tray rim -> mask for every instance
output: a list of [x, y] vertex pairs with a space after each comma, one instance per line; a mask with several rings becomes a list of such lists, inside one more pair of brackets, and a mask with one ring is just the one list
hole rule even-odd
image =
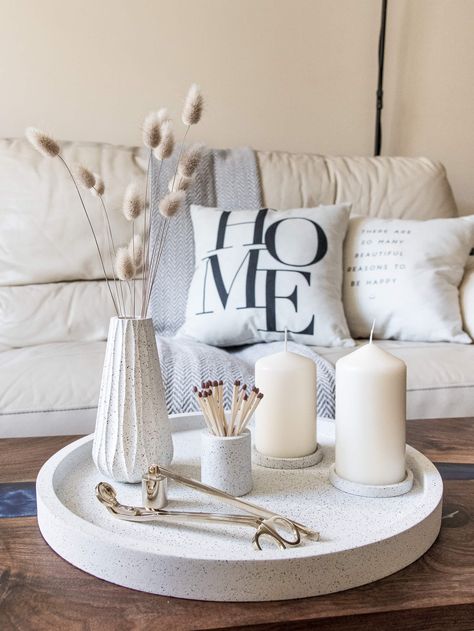
[[[427, 551], [437, 538], [441, 525], [442, 493], [442, 481], [438, 471], [427, 458], [407, 445], [407, 453], [419, 454], [429, 471], [435, 475], [436, 496], [430, 502], [431, 509], [421, 518], [384, 538], [377, 537], [374, 531], [368, 541], [349, 547], [320, 551], [313, 545], [282, 551], [267, 550], [250, 556], [228, 555], [198, 557], [194, 555], [177, 554], [173, 546], [171, 555], [161, 548], [150, 551], [141, 545], [143, 539], [107, 530], [78, 515], [61, 502], [55, 491], [53, 476], [49, 479], [50, 493], [38, 493], [38, 523], [41, 534], [51, 548], [72, 565], [100, 579], [128, 588], [169, 597], [225, 602], [245, 602], [287, 600], [321, 595], [346, 590], [379, 580], [413, 563]], [[69, 452], [87, 445], [93, 439], [91, 434], [73, 442], [53, 455], [43, 466], [37, 479], [41, 483], [40, 475], [47, 478], [49, 467], [54, 467]], [[174, 432], [196, 429], [203, 424], [198, 413], [173, 417]], [[384, 498], [376, 501], [389, 502], [396, 498]], [[325, 427], [335, 427], [332, 419]]]
[[[108, 542], [110, 538], [110, 531], [91, 522], [69, 509], [60, 499], [56, 493], [50, 494], [46, 488], [47, 499], [42, 495], [37, 490], [45, 484], [54, 484], [54, 476], [58, 466], [70, 454], [93, 440], [93, 433], [70, 443], [51, 456], [44, 464], [39, 471], [36, 482], [38, 503], [49, 504], [48, 510], [67, 515], [70, 520], [77, 521], [77, 528], [88, 531], [96, 539]], [[142, 540], [136, 540], [131, 535], [121, 534], [121, 547], [157, 554], [171, 558], [184, 558], [191, 561], [212, 562], [226, 562], [237, 561], [241, 563], [259, 563], [290, 558], [287, 551], [269, 549], [265, 551], [265, 555], [243, 558], [237, 554], [230, 554], [224, 558], [220, 558], [207, 555], [188, 554], [181, 551], [180, 555], [172, 554], [168, 555], [160, 549], [145, 548]], [[354, 544], [350, 549], [360, 549], [388, 541], [416, 527], [433, 514], [442, 500], [443, 492], [443, 485], [441, 477], [438, 471], [428, 458], [407, 444], [407, 455], [417, 458], [423, 458], [425, 465], [438, 480], [439, 484], [437, 506], [433, 509], [433, 500], [430, 508], [426, 507], [419, 519], [407, 526], [402, 520], [396, 520], [400, 527], [389, 534], [379, 537], [374, 530], [366, 541], [362, 535], [360, 544]], [[173, 433], [199, 429], [204, 426], [201, 413], [196, 413], [177, 415], [170, 415]], [[319, 551], [314, 555], [314, 548], [309, 545], [291, 549], [291, 558], [297, 559], [320, 557], [341, 553], [349, 549], [343, 547], [336, 549]], [[318, 421], [324, 421], [326, 429], [334, 424], [333, 420], [318, 417]], [[389, 500], [397, 498], [365, 498], [371, 501]], [[53, 476], [48, 478], [51, 468]], [[414, 471], [416, 480], [418, 472]]]

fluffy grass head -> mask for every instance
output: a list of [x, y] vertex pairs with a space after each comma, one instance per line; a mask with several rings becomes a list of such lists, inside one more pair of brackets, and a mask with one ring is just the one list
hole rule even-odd
[[172, 217], [184, 206], [185, 196], [185, 191], [175, 191], [167, 194], [160, 202], [159, 207], [160, 212], [164, 217], [168, 218]]
[[105, 185], [103, 180], [101, 176], [97, 174], [94, 173], [95, 180], [95, 184], [93, 188], [92, 187], [91, 192], [94, 196], [99, 197], [103, 196], [105, 192]]
[[158, 110], [156, 114], [157, 114], [157, 118], [161, 125], [162, 124], [167, 122], [171, 122], [171, 118], [167, 109], [167, 108], [163, 107]]
[[163, 160], [168, 158], [172, 155], [174, 148], [175, 144], [175, 140], [171, 120], [167, 120], [162, 123], [162, 135], [161, 140], [159, 144], [154, 151], [154, 156], [159, 160]]
[[140, 191], [138, 186], [135, 182], [131, 182], [126, 189], [123, 202], [123, 214], [128, 221], [133, 221], [139, 217], [145, 207], [145, 201], [143, 196]]
[[144, 251], [143, 242], [142, 238], [140, 234], [135, 234], [129, 243], [128, 248], [128, 252], [131, 258], [134, 265], [137, 270], [142, 267], [144, 258]]
[[117, 250], [115, 265], [117, 278], [123, 281], [128, 281], [134, 278], [136, 270], [134, 263], [127, 247], [122, 247]]
[[59, 155], [61, 149], [59, 144], [50, 136], [44, 132], [34, 127], [28, 127], [25, 131], [25, 135], [27, 139], [34, 148], [46, 157], [55, 157]]
[[74, 170], [75, 177], [80, 185], [86, 189], [94, 189], [96, 183], [96, 179], [94, 175], [90, 170], [85, 167], [81, 165], [77, 165]]
[[184, 104], [182, 114], [182, 120], [185, 125], [188, 126], [197, 124], [200, 120], [202, 115], [204, 103], [201, 91], [197, 84], [192, 84], [188, 91]]
[[169, 192], [182, 191], [186, 191], [189, 187], [192, 182], [192, 178], [182, 176], [178, 172], [176, 178], [171, 178], [168, 187]]
[[192, 178], [195, 173], [204, 152], [204, 145], [200, 143], [195, 143], [188, 148], [183, 154], [178, 165], [178, 173], [183, 177], [188, 178]]
[[151, 149], [155, 149], [159, 145], [161, 138], [161, 123], [159, 115], [157, 112], [152, 112], [147, 115], [144, 121], [143, 126], [143, 132], [142, 136], [144, 145]]

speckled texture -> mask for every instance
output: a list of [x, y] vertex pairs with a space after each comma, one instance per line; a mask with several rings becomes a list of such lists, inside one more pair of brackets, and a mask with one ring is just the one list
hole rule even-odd
[[407, 469], [405, 479], [398, 483], [389, 485], [370, 485], [362, 484], [350, 481], [343, 478], [338, 475], [335, 469], [335, 464], [332, 464], [329, 471], [329, 478], [334, 487], [344, 492], [354, 495], [373, 498], [385, 498], [396, 497], [408, 493], [411, 489], [413, 485], [413, 473]]
[[[38, 521], [43, 537], [57, 553], [77, 567], [111, 582], [144, 591], [178, 597], [207, 600], [253, 601], [299, 598], [343, 590], [376, 580], [395, 572], [414, 561], [430, 547], [436, 538], [441, 522], [442, 481], [435, 467], [417, 451], [407, 447], [407, 466], [414, 472], [415, 480], [412, 490], [402, 497], [378, 499], [359, 497], [337, 491], [328, 480], [329, 467], [334, 460], [334, 423], [319, 420], [318, 436], [325, 458], [319, 466], [292, 471], [253, 467], [254, 488], [245, 499], [281, 513], [321, 532], [321, 542], [305, 540], [300, 547], [282, 551], [271, 547], [259, 553], [251, 547], [252, 529], [214, 524], [152, 523], [143, 524], [119, 521], [109, 515], [94, 497], [94, 487], [103, 477], [96, 469], [91, 460], [91, 437], [80, 439], [54, 455], [42, 468], [37, 481]], [[199, 453], [200, 429], [189, 429], [202, 421], [196, 415], [171, 421], [181, 430], [174, 433], [176, 457], [172, 468], [185, 475], [199, 479]], [[169, 508], [228, 511], [228, 507], [213, 502], [206, 496], [171, 482], [169, 488]], [[132, 504], [142, 501], [140, 487], [116, 483], [115, 487], [122, 502]]]
[[154, 331], [151, 319], [134, 319], [113, 317], [110, 324], [100, 391], [92, 455], [98, 470], [109, 479], [122, 482], [139, 482], [148, 465], [159, 462], [164, 466], [171, 462], [173, 455], [173, 445]]
[[207, 485], [215, 487], [235, 496], [242, 496], [250, 492], [252, 488], [252, 460], [251, 437], [250, 432], [247, 428], [241, 435], [232, 437], [221, 437], [210, 434], [208, 430], [204, 430], [201, 434], [201, 481]]
[[257, 449], [253, 448], [253, 460], [255, 464], [263, 467], [275, 469], [290, 469], [288, 470], [302, 469], [314, 466], [321, 462], [324, 456], [323, 450], [318, 443], [316, 450], [311, 454], [296, 458], [279, 458], [263, 455]]

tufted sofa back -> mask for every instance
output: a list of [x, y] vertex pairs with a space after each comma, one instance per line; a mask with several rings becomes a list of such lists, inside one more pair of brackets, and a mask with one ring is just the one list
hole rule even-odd
[[424, 158], [384, 157], [330, 157], [316, 155], [261, 151], [257, 153], [265, 206], [282, 209], [309, 207], [321, 204], [330, 204], [351, 201], [353, 214], [410, 219], [428, 219], [458, 216], [457, 209], [444, 167], [440, 163]]

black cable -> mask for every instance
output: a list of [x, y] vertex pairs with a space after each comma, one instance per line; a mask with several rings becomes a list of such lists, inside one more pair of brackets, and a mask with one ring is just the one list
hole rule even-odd
[[376, 117], [375, 134], [374, 155], [379, 156], [381, 151], [382, 141], [382, 125], [383, 93], [383, 79], [384, 67], [385, 45], [387, 11], [388, 0], [382, 0], [381, 23], [380, 28], [378, 50], [378, 76], [376, 98]]

